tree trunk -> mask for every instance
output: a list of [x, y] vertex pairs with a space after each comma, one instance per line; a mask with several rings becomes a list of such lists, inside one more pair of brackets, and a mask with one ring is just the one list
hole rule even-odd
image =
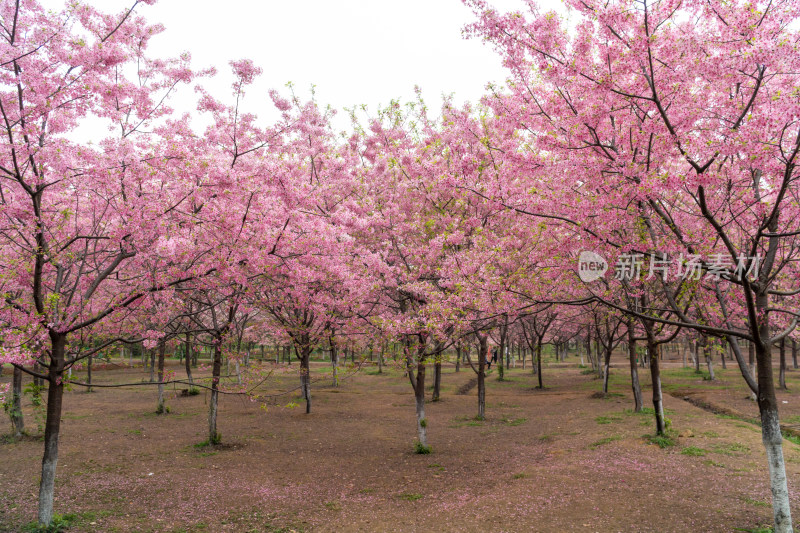
[[631, 319], [628, 325], [628, 339], [629, 357], [631, 378], [632, 390], [634, 398], [634, 412], [638, 413], [641, 412], [643, 404], [640, 382], [639, 383], [638, 369], [636, 359], [636, 340], [634, 335], [633, 322]]
[[536, 365], [537, 369], [538, 384], [537, 389], [543, 389], [542, 370], [542, 339], [540, 336], [537, 340], [537, 361]]
[[[778, 406], [774, 385], [771, 352], [771, 347], [768, 343], [770, 333], [768, 317], [759, 322], [758, 337], [755, 342], [758, 388], [758, 402], [762, 426], [762, 441], [765, 447], [768, 462], [773, 509], [774, 533], [792, 533], [792, 525], [789, 496], [782, 446], [783, 437], [780, 428]], [[756, 305], [758, 316], [766, 316], [765, 311], [768, 307], [768, 295], [762, 294], [756, 296]]]
[[156, 413], [159, 414], [165, 414], [166, 412], [164, 401], [164, 374], [165, 352], [165, 342], [163, 338], [159, 340], [158, 349], [158, 397]]
[[301, 385], [303, 397], [306, 403], [306, 414], [310, 414], [311, 410], [310, 372], [310, 355], [311, 349], [307, 337], [303, 337], [303, 345], [300, 350], [300, 365]]
[[663, 399], [660, 375], [659, 358], [657, 353], [658, 347], [649, 333], [647, 350], [650, 355], [649, 359], [652, 387], [652, 395], [653, 405], [656, 422], [656, 434], [661, 435], [665, 434], [666, 426], [663, 407]]
[[501, 325], [500, 330], [500, 344], [498, 348], [499, 351], [497, 360], [498, 370], [498, 381], [503, 381], [504, 379], [505, 368], [504, 361], [505, 354], [504, 352], [506, 343], [507, 331], [507, 317], [505, 317], [503, 325]]
[[[426, 369], [424, 356], [425, 346], [425, 342], [420, 342], [417, 352], [416, 361], [407, 360], [407, 367], [409, 378], [414, 388], [418, 439], [419, 446], [423, 447], [427, 447], [427, 420], [425, 416], [425, 377]], [[416, 372], [412, 366], [412, 362], [416, 364]]]
[[455, 372], [459, 372], [461, 363], [462, 353], [461, 345], [459, 343], [456, 347], [456, 352], [457, 358], [456, 356]]
[[12, 394], [10, 414], [11, 419], [14, 430], [14, 434], [16, 438], [21, 437], [24, 431], [24, 419], [22, 411], [22, 370], [16, 366], [13, 368], [12, 389]]
[[723, 339], [719, 339], [719, 345], [721, 349], [721, 361], [722, 367], [723, 369], [727, 369], [726, 360], [726, 356], [728, 352], [727, 342]]
[[703, 343], [703, 348], [706, 361], [707, 367], [709, 374], [709, 380], [714, 381], [715, 379], [712, 358], [710, 343], [708, 339], [704, 336]]
[[185, 369], [189, 383], [193, 385], [193, 379], [191, 370], [192, 348], [191, 339], [191, 335], [188, 331], [185, 335], [185, 346], [186, 356], [184, 360], [185, 365]]
[[436, 402], [440, 400], [441, 379], [442, 369], [442, 365], [441, 361], [442, 353], [438, 351], [435, 357], [434, 372], [434, 385], [432, 397], [432, 401]]
[[694, 344], [694, 354], [695, 374], [701, 374], [699, 356], [700, 358], [700, 341], [695, 339]]
[[58, 449], [64, 386], [63, 381], [63, 375], [65, 360], [66, 335], [51, 332], [49, 334], [51, 341], [51, 359], [48, 371], [48, 397], [44, 441], [45, 445], [42, 463], [42, 471], [40, 480], [38, 518], [39, 524], [48, 525], [52, 522], [53, 515], [54, 485], [58, 456]]
[[215, 445], [221, 442], [221, 437], [217, 430], [217, 422], [218, 400], [219, 393], [218, 390], [219, 386], [222, 362], [222, 352], [221, 347], [222, 339], [216, 336], [214, 344], [212, 373], [211, 394], [209, 406], [209, 445]]
[[785, 336], [779, 342], [780, 365], [779, 370], [779, 388], [782, 390], [788, 390], [786, 384], [785, 375], [786, 377], [786, 355]]
[[330, 339], [331, 355], [331, 360], [333, 376], [333, 387], [339, 387], [338, 370], [338, 347], [334, 341], [332, 336]]
[[797, 342], [792, 337], [791, 341], [792, 351], [793, 369], [797, 370], [798, 368], [797, 353]]
[[478, 413], [477, 417], [480, 421], [485, 419], [485, 380], [486, 362], [489, 356], [488, 349], [488, 335], [478, 335], [479, 344], [478, 365], [477, 381], [478, 403]]
[[150, 373], [149, 380], [152, 384], [155, 380], [155, 350], [150, 350], [150, 364], [149, 362], [150, 368], [149, 366]]
[[[608, 395], [608, 388], [610, 369], [610, 363], [611, 353], [612, 349], [609, 347], [604, 350], [605, 352], [604, 362], [603, 369], [603, 393]], [[608, 340], [611, 342], [611, 339]]]

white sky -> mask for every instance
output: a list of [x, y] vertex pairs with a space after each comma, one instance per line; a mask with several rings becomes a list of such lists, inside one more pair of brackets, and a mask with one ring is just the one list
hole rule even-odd
[[[432, 112], [440, 106], [441, 95], [454, 93], [456, 102], [478, 101], [488, 81], [502, 83], [506, 76], [499, 57], [489, 46], [477, 40], [465, 40], [461, 34], [462, 27], [473, 20], [472, 12], [458, 0], [404, 0], [400, 2], [384, 0], [161, 0], [154, 6], [140, 5], [136, 10], [151, 23], [160, 22], [167, 30], [152, 41], [151, 54], [160, 57], [174, 56], [184, 51], [191, 52], [194, 67], [216, 66], [219, 72], [216, 80], [202, 83], [223, 100], [230, 92], [228, 60], [250, 58], [265, 71], [260, 81], [248, 90], [246, 107], [266, 119], [272, 114], [266, 91], [274, 87], [285, 93], [285, 84], [291, 80], [302, 100], [309, 97], [311, 84], [316, 85], [317, 102], [339, 109], [337, 129], [348, 128], [348, 120], [343, 108], [363, 104], [373, 110], [395, 98], [408, 101], [414, 98], [413, 86], [419, 85]], [[87, 0], [90, 4], [110, 13], [119, 12], [133, 4], [132, 0]], [[503, 11], [526, 9], [521, 0], [492, 0], [492, 5]], [[182, 111], [192, 111], [194, 94], [184, 90], [186, 105], [172, 104]], [[560, 0], [539, 0], [543, 8], [565, 10]], [[47, 7], [57, 8], [64, 4], [61, 0], [42, 0]]]

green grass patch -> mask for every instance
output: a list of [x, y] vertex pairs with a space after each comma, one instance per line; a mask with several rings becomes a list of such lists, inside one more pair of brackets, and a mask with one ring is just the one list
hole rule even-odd
[[417, 501], [423, 498], [423, 494], [413, 493], [403, 493], [398, 496], [398, 499], [399, 498], [406, 501]]
[[507, 425], [512, 426], [518, 426], [527, 421], [527, 418], [512, 418], [505, 416], [501, 417], [501, 422]]
[[518, 479], [522, 479], [527, 477], [527, 474], [523, 472], [521, 473], [516, 473], [512, 475], [512, 479], [516, 480]]
[[682, 455], [693, 456], [704, 456], [707, 454], [707, 450], [694, 446], [685, 447], [681, 452]]
[[800, 446], [800, 437], [791, 434], [785, 433], [783, 433], [783, 435], [784, 439], [796, 445]]
[[675, 437], [668, 433], [663, 435], [654, 435], [650, 434], [642, 436], [650, 443], [658, 446], [663, 449], [674, 446], [677, 444]]
[[619, 417], [615, 416], [599, 416], [595, 418], [596, 423], [603, 425], [607, 424], [611, 424], [613, 422], [617, 422], [623, 420]]
[[729, 443], [727, 444], [716, 444], [711, 447], [713, 452], [716, 453], [728, 456], [734, 456], [739, 454], [748, 453], [750, 452], [750, 448], [744, 444], [738, 443]]
[[22, 531], [26, 533], [61, 533], [66, 531], [78, 520], [79, 516], [75, 512], [62, 515], [56, 514], [55, 513], [50, 524], [46, 525], [39, 524], [38, 522], [32, 522], [23, 526]]
[[607, 437], [594, 442], [588, 446], [590, 449], [594, 449], [616, 441], [622, 440], [622, 436], [618, 435], [612, 435], [614, 436]]
[[745, 503], [760, 507], [771, 507], [771, 503], [763, 501], [753, 499], [748, 497], [744, 497], [743, 500]]
[[708, 459], [703, 461], [703, 465], [711, 466], [719, 468], [725, 468], [725, 464], [719, 463], [710, 459]]
[[418, 441], [415, 441], [414, 448], [414, 453], [423, 455], [432, 453], [432, 446], [428, 445], [424, 445]]

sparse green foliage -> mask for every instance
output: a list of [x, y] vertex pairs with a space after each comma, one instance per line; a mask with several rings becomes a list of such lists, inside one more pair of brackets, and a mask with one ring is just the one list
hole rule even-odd
[[415, 441], [414, 448], [414, 453], [417, 454], [428, 454], [432, 453], [432, 447], [428, 445], [424, 445], [418, 441]]

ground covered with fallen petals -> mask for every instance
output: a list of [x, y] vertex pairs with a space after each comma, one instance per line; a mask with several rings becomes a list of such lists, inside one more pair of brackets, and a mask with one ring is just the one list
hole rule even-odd
[[[502, 383], [494, 371], [487, 379], [487, 421], [476, 421], [476, 389], [460, 395], [457, 390], [475, 376], [469, 367], [456, 374], [452, 366], [445, 368], [442, 401], [426, 405], [432, 455], [414, 455], [414, 400], [410, 384], [396, 368], [379, 375], [375, 367], [352, 368], [339, 388], [331, 387], [327, 364], [314, 366], [313, 411], [309, 416], [293, 393], [256, 402], [237, 396], [223, 396], [218, 421], [224, 444], [215, 448], [196, 446], [206, 438], [207, 395], [182, 397], [170, 388], [167, 415], [155, 415], [156, 390], [148, 386], [102, 389], [90, 394], [76, 387], [66, 395], [56, 490], [56, 512], [74, 514], [72, 531], [100, 532], [127, 531], [177, 532], [250, 531], [651, 531], [664, 532], [752, 530], [771, 521], [768, 476], [759, 428], [744, 419], [757, 413], [735, 368], [720, 372], [713, 382], [675, 364], [664, 371], [665, 397], [674, 443], [662, 448], [649, 439], [654, 426], [651, 414], [633, 414], [628, 373], [622, 361], [613, 371], [610, 396], [597, 395], [602, 382], [573, 363], [545, 367], [545, 390], [536, 390], [531, 370], [511, 369]], [[26, 421], [34, 436], [17, 441], [6, 438], [0, 446], [0, 531], [15, 531], [34, 518], [42, 447], [30, 405], [25, 404]], [[800, 445], [784, 441], [794, 516], [799, 516]], [[96, 383], [136, 382], [147, 376], [142, 368], [96, 371]], [[263, 386], [264, 395], [291, 388], [297, 380], [294, 365], [273, 375]], [[781, 419], [790, 423], [800, 421], [800, 393], [781, 392]], [[744, 417], [714, 414], [682, 399], [688, 394], [737, 409]], [[789, 390], [800, 392], [800, 372], [789, 371]], [[642, 369], [646, 405], [650, 405], [649, 377]]]

